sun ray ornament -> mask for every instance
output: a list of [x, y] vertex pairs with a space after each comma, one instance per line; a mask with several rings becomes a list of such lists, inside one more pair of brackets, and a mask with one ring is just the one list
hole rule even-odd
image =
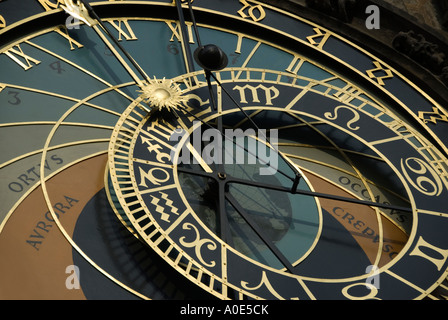
[[170, 80], [164, 78], [162, 79], [158, 79], [154, 78], [149, 80], [147, 85], [141, 90], [137, 90], [142, 94], [141, 96], [145, 102], [149, 104], [153, 110], [165, 109], [169, 111], [173, 110], [179, 110], [179, 107], [184, 103], [188, 101], [187, 97], [182, 95], [182, 91], [178, 84]]

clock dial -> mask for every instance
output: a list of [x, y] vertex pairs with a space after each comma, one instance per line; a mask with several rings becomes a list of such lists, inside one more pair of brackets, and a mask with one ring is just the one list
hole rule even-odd
[[[4, 258], [0, 265], [5, 298], [113, 298], [180, 299], [184, 298], [261, 299], [411, 299], [439, 297], [438, 287], [446, 276], [448, 241], [443, 235], [448, 220], [444, 204], [447, 194], [446, 126], [440, 121], [447, 113], [438, 103], [384, 61], [336, 34], [299, 17], [257, 1], [194, 1], [193, 5], [174, 1], [109, 1], [31, 1], [27, 15], [11, 14], [14, 5], [9, 2], [0, 3], [0, 15], [5, 24], [0, 31], [0, 86], [2, 159], [0, 169], [2, 185], [0, 251]], [[27, 269], [28, 275], [23, 286], [21, 276]]]

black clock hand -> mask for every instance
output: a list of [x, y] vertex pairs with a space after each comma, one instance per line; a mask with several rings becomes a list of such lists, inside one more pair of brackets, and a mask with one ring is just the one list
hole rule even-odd
[[290, 273], [293, 274], [295, 273], [293, 267], [286, 257], [283, 254], [275, 245], [272, 241], [260, 227], [256, 223], [239, 203], [229, 192], [225, 192], [225, 197], [239, 214], [246, 222], [264, 243]]
[[[230, 184], [232, 183], [250, 186], [284, 192], [294, 194], [298, 194], [315, 197], [322, 198], [363, 205], [385, 209], [406, 212], [412, 212], [412, 208], [397, 206], [352, 198], [317, 192], [297, 189], [293, 191], [289, 188], [281, 186], [256, 181], [237, 178], [227, 174], [226, 177], [226, 184]], [[201, 173], [191, 169], [183, 168], [179, 167], [178, 171], [190, 174], [194, 174], [216, 180], [217, 178], [216, 174], [203, 172]]]
[[[188, 37], [185, 20], [182, 7], [182, 0], [175, 0], [179, 19], [181, 35], [181, 40], [187, 71], [187, 73], [194, 72], [195, 70], [193, 57], [189, 42], [187, 41]], [[200, 41], [199, 38], [198, 41]]]
[[[142, 77], [143, 79], [147, 80], [148, 76], [119, 42], [117, 38], [113, 35], [107, 27], [102, 21], [95, 11], [86, 0], [78, 0], [76, 3], [72, 1], [66, 3], [64, 10], [69, 14], [85, 22], [89, 25], [92, 23], [89, 22], [96, 21], [100, 25], [107, 35], [125, 56], [132, 65]], [[142, 81], [136, 76], [132, 70], [127, 70], [134, 79], [137, 84], [141, 87], [143, 87]], [[109, 45], [112, 52], [115, 53], [115, 50], [109, 42], [105, 43]], [[102, 40], [106, 41], [103, 35], [101, 33]], [[88, 16], [85, 16], [86, 12], [87, 11]], [[119, 60], [122, 58], [117, 56]], [[95, 31], [99, 32], [98, 30]]]
[[120, 50], [128, 59], [129, 61], [136, 69], [144, 79], [148, 79], [146, 74], [142, 69], [135, 61], [132, 57], [124, 48], [120, 43], [117, 38], [113, 36], [113, 35], [107, 27], [102, 21], [100, 17], [98, 16], [94, 10], [86, 0], [80, 0], [81, 4], [82, 2], [86, 8], [88, 12], [98, 23], [105, 31], [110, 38], [111, 38], [114, 43]]
[[269, 145], [277, 154], [279, 156], [286, 162], [293, 172], [294, 172], [295, 176], [293, 179], [289, 178], [294, 182], [290, 190], [294, 192], [297, 188], [298, 185], [300, 181], [301, 175], [300, 173], [294, 165], [287, 160], [273, 144], [269, 141], [268, 137], [266, 137], [258, 127], [256, 123], [253, 120], [245, 111], [234, 98], [225, 88], [222, 84], [217, 78], [217, 77], [210, 73], [213, 78], [216, 82], [222, 89], [224, 92], [231, 100], [235, 105], [251, 123], [253, 127], [258, 130], [258, 132], [263, 134], [265, 140]]

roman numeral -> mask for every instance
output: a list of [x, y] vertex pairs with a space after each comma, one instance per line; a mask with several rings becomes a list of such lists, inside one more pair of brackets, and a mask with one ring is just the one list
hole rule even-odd
[[[440, 271], [448, 257], [448, 251], [432, 245], [426, 241], [420, 236], [415, 248], [410, 254], [412, 256], [418, 256], [427, 260], [432, 263], [436, 266], [438, 271]], [[422, 248], [426, 248], [423, 253]]]
[[[165, 22], [172, 32], [172, 35], [169, 42], [173, 42], [175, 38], [179, 41], [177, 42], [182, 42], [182, 38], [179, 24], [175, 22], [167, 22], [169, 21]], [[188, 36], [188, 40], [190, 44], [194, 44], [195, 42], [194, 40], [192, 27], [192, 23], [186, 22]]]
[[304, 62], [305, 61], [298, 56], [294, 56], [293, 59], [289, 65], [286, 69], [286, 71], [294, 74], [298, 74], [298, 73]]
[[108, 21], [118, 32], [119, 33], [118, 37], [118, 41], [122, 41], [123, 37], [128, 41], [131, 40], [138, 40], [135, 34], [129, 24], [128, 19], [123, 19], [121, 20], [112, 20]]
[[71, 51], [75, 49], [74, 45], [75, 46], [82, 49], [83, 45], [69, 36], [67, 29], [68, 28], [63, 27], [59, 27], [54, 30], [54, 31], [69, 41]]
[[3, 53], [5, 54], [25, 70], [25, 71], [30, 69], [33, 67], [33, 63], [36, 65], [40, 63], [40, 61], [31, 57], [28, 55], [24, 54], [20, 45], [16, 45], [16, 46], [11, 48], [5, 52]]

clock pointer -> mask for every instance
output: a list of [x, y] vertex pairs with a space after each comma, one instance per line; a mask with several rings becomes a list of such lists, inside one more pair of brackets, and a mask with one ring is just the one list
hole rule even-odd
[[[411, 208], [386, 204], [353, 198], [344, 197], [330, 194], [312, 191], [297, 189], [293, 190], [290, 188], [266, 183], [257, 181], [242, 179], [234, 177], [227, 173], [224, 179], [226, 184], [238, 184], [261, 188], [293, 194], [297, 194], [338, 201], [380, 208], [384, 209], [393, 210], [404, 212], [411, 212], [414, 210]], [[189, 174], [194, 174], [202, 176], [208, 178], [217, 180], [219, 177], [216, 176], [216, 174], [204, 172], [199, 172], [195, 170], [181, 167], [178, 167], [178, 171]]]
[[[128, 60], [137, 71], [145, 80], [149, 80], [148, 76], [127, 51], [120, 43], [117, 38], [113, 35], [109, 29], [86, 0], [76, 0], [76, 4], [74, 0], [65, 0], [66, 6], [62, 6], [67, 13], [75, 18], [80, 20], [84, 22], [89, 26], [93, 26], [97, 22], [120, 51], [125, 55]], [[130, 72], [137, 84], [141, 87], [143, 87], [142, 81], [131, 72]]]
[[[194, 51], [194, 58], [197, 64], [204, 69], [206, 79], [210, 94], [212, 106], [216, 112], [217, 110], [216, 102], [214, 100], [213, 88], [211, 82], [211, 78], [213, 78], [219, 86], [250, 122], [254, 128], [259, 129], [255, 122], [253, 120], [236, 101], [224, 87], [218, 79], [213, 75], [212, 71], [219, 71], [225, 68], [228, 64], [228, 58], [224, 51], [218, 46], [214, 44], [202, 45], [195, 17], [190, 0], [186, 0], [198, 44], [198, 48]], [[298, 170], [288, 161], [284, 159], [294, 173], [294, 178], [288, 177], [293, 183], [291, 190], [293, 191], [297, 189], [301, 176]], [[181, 23], [181, 28], [185, 34], [186, 33], [185, 26], [185, 21], [181, 6], [181, 0], [177, 0], [176, 3], [178, 8], [179, 18], [184, 23]], [[274, 151], [283, 158], [280, 152], [270, 142], [268, 138], [264, 135], [265, 140]], [[220, 126], [222, 126], [220, 118], [218, 121], [218, 129], [222, 133]], [[262, 135], [262, 131], [258, 130], [259, 131]], [[186, 41], [182, 42], [186, 44]]]

